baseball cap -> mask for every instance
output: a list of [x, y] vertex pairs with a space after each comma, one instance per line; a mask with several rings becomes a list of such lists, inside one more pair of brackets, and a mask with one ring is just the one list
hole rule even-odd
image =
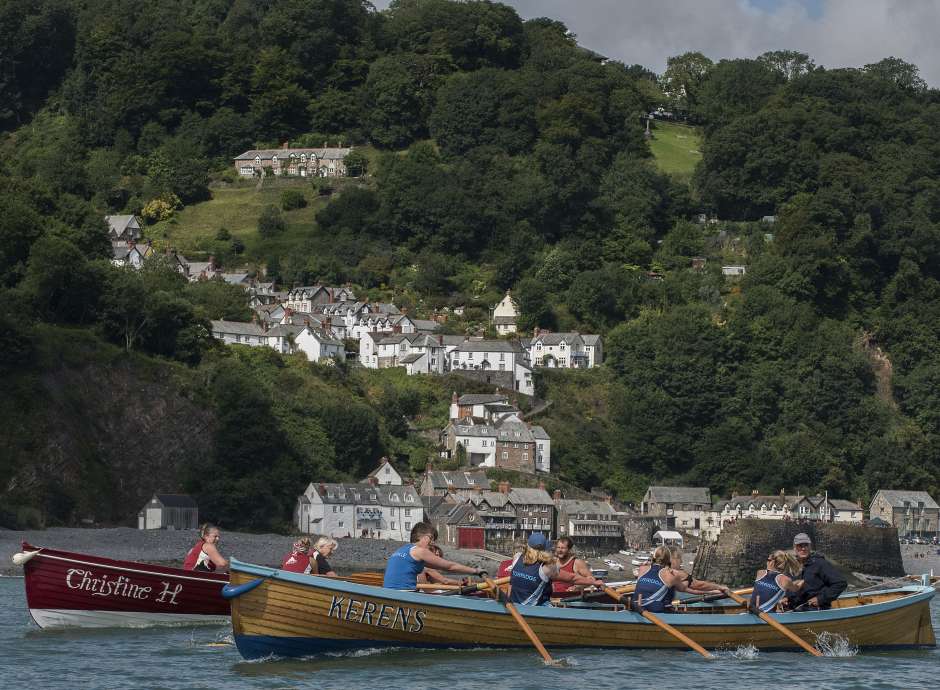
[[812, 544], [810, 537], [805, 533], [798, 533], [793, 540], [793, 545], [795, 546], [799, 544]]
[[533, 532], [528, 539], [528, 545], [533, 548], [538, 549], [546, 549], [548, 545], [548, 539], [542, 532]]

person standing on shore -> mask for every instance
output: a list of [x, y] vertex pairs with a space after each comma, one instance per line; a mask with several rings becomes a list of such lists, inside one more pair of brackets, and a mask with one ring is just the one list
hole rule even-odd
[[206, 522], [200, 529], [200, 538], [187, 554], [184, 560], [183, 569], [213, 572], [219, 569], [228, 569], [229, 563], [220, 553], [217, 546], [220, 541], [221, 534], [218, 527]]
[[831, 563], [821, 554], [813, 551], [810, 537], [805, 533], [799, 533], [794, 537], [793, 544], [796, 557], [802, 565], [800, 577], [803, 581], [803, 586], [799, 592], [790, 596], [788, 600], [788, 610], [823, 610], [831, 608], [831, 604], [847, 587], [847, 581]]

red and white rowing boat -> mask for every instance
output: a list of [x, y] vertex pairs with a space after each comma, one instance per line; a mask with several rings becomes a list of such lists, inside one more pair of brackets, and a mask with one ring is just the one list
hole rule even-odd
[[23, 541], [23, 552], [14, 555], [13, 560], [24, 567], [27, 604], [32, 617], [39, 627], [142, 627], [155, 625], [227, 623], [230, 615], [229, 603], [221, 595], [221, 589], [228, 581], [228, 575], [180, 569], [35, 547]]

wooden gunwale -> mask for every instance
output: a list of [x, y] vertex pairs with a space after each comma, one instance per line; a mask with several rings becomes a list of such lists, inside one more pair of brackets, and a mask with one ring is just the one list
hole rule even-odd
[[[295, 575], [235, 562], [231, 579], [235, 585], [261, 577], [271, 577], [264, 584], [242, 597], [232, 600], [233, 626], [242, 653], [251, 658], [266, 649], [287, 655], [316, 653], [317, 649], [384, 646], [455, 647], [520, 647], [528, 644], [500, 604], [490, 600], [440, 596], [331, 581], [326, 578]], [[884, 601], [822, 612], [790, 613], [776, 618], [811, 645], [819, 632], [826, 631], [847, 636], [852, 644], [864, 647], [933, 646], [935, 642], [928, 609], [933, 590], [912, 586], [896, 592], [864, 597]], [[528, 623], [547, 647], [682, 648], [680, 643], [634, 613], [571, 608], [521, 607]], [[752, 644], [763, 649], [794, 649], [775, 631], [754, 616], [692, 613], [664, 614], [663, 619], [707, 648]], [[424, 624], [419, 632], [373, 625], [364, 618], [365, 601], [391, 611], [424, 609]], [[329, 614], [336, 600], [342, 600], [339, 611]]]

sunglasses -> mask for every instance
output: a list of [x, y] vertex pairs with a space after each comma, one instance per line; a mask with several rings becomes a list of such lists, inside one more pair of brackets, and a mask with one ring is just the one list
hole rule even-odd
[[804, 544], [798, 544], [794, 545], [795, 550], [796, 549], [809, 549], [811, 545], [807, 544], [803, 543]]

